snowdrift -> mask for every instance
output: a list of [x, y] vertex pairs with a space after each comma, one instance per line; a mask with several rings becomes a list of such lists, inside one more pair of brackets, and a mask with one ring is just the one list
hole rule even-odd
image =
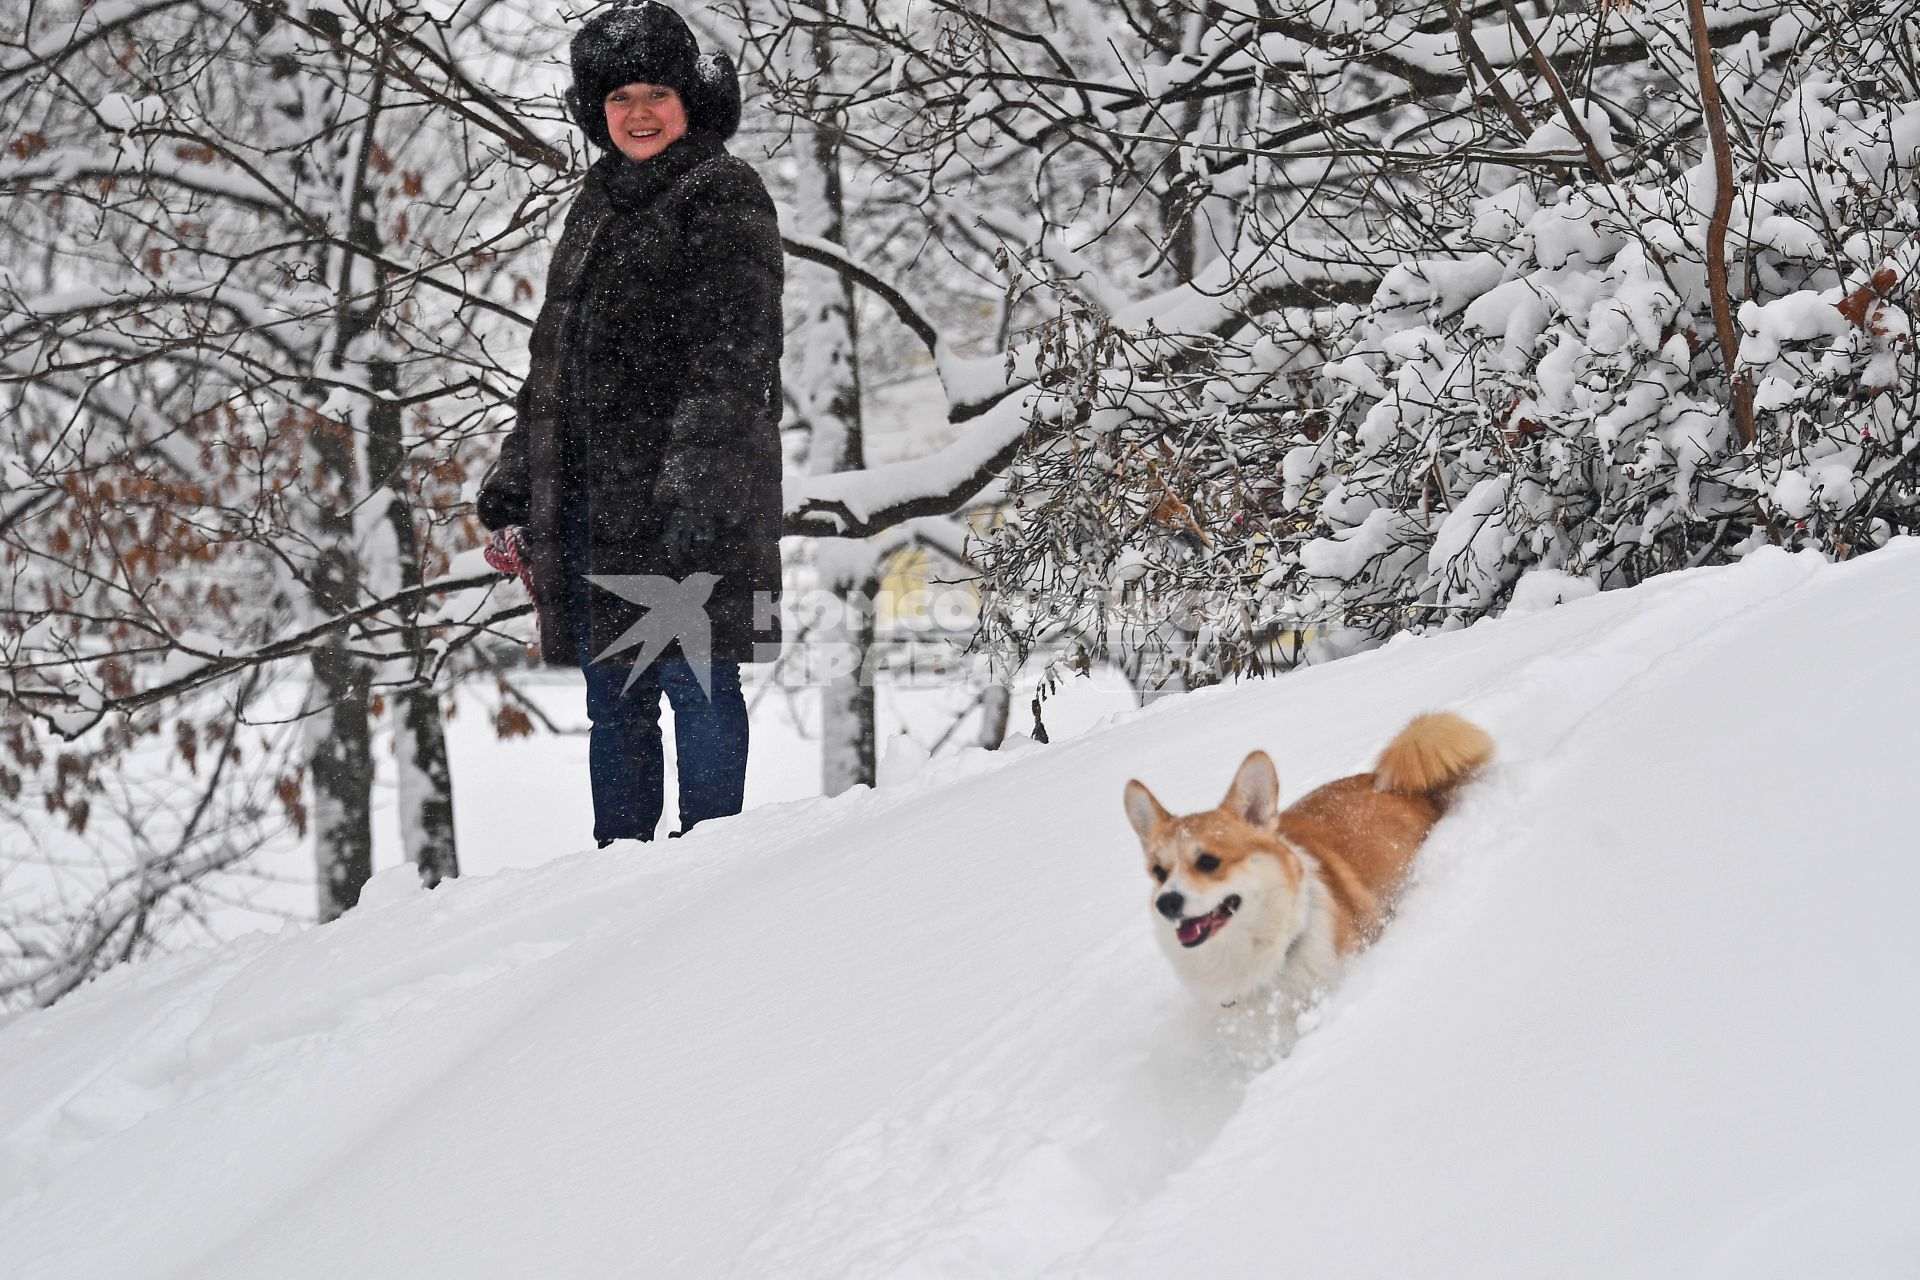
[[[1903, 542], [1844, 566], [1776, 552], [1333, 663], [1283, 680], [1178, 698], [1052, 747], [962, 756], [879, 792], [764, 808], [642, 855], [610, 849], [421, 893], [386, 875], [342, 922], [123, 970], [58, 1007], [0, 1027], [0, 1259], [14, 1280], [332, 1280], [354, 1277], [1079, 1277], [1912, 1276], [1920, 1253], [1920, 942], [1912, 744], [1920, 713], [1920, 545]], [[1248, 748], [1272, 752], [1288, 795], [1361, 766], [1412, 712], [1444, 705], [1471, 714], [1500, 740], [1502, 763], [1437, 830], [1398, 921], [1281, 1055], [1251, 1014], [1197, 1008], [1174, 983], [1148, 935], [1146, 885], [1118, 795], [1136, 773], [1174, 808], [1213, 804]]]

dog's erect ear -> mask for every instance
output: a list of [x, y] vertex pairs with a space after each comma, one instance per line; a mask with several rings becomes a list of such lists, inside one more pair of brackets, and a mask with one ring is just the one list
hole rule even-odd
[[1124, 806], [1128, 819], [1142, 841], [1146, 841], [1154, 830], [1171, 816], [1144, 785], [1136, 780], [1130, 780], [1125, 789]]
[[1256, 828], [1269, 827], [1277, 817], [1279, 786], [1277, 773], [1271, 759], [1262, 751], [1253, 751], [1242, 763], [1221, 806]]

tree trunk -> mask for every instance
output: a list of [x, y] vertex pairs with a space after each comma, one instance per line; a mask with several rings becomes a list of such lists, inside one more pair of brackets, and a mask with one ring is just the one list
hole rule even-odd
[[343, 639], [312, 655], [313, 682], [307, 724], [308, 767], [312, 786], [318, 918], [323, 924], [354, 906], [372, 870], [371, 794], [372, 761], [367, 668], [347, 652]]
[[866, 668], [874, 636], [875, 612], [872, 603], [880, 584], [872, 577], [836, 584], [842, 595], [841, 623], [814, 631], [811, 641], [825, 647], [836, 674], [821, 688], [822, 778], [823, 794], [837, 795], [856, 785], [872, 785], [876, 778], [875, 689]]
[[[808, 266], [799, 272], [804, 310], [798, 392], [801, 414], [809, 434], [808, 469], [815, 475], [863, 468], [862, 400], [853, 284], [846, 276]], [[825, 794], [835, 795], [857, 784], [873, 785], [876, 775], [875, 695], [866, 670], [874, 632], [872, 600], [878, 586], [861, 573], [827, 586], [842, 593], [842, 625], [813, 633], [813, 641], [829, 646], [832, 677], [821, 690], [822, 783]], [[817, 123], [806, 130], [796, 195], [799, 229], [803, 234], [845, 245], [845, 222], [839, 131]], [[806, 51], [824, 81], [831, 71], [832, 47], [825, 36], [814, 34]]]
[[[374, 768], [371, 747], [370, 664], [351, 654], [352, 634], [335, 633], [311, 661], [314, 677], [308, 724], [309, 768], [313, 787], [318, 918], [323, 924], [354, 906], [372, 872], [371, 798]], [[364, 461], [354, 423], [314, 412], [309, 439], [316, 460], [313, 505], [318, 564], [310, 588], [321, 617], [340, 613], [362, 597], [367, 576], [357, 529]], [[354, 374], [347, 354], [356, 339], [374, 327], [381, 305], [378, 287], [371, 289], [372, 302], [360, 300], [358, 285], [380, 279], [370, 262], [359, 273], [360, 255], [348, 250], [330, 268], [337, 274], [335, 331], [327, 365], [336, 376]], [[350, 242], [369, 248], [378, 243], [366, 170], [382, 102], [381, 77], [375, 76], [345, 202]], [[346, 135], [341, 136], [338, 153], [325, 157], [335, 167], [347, 164]]]
[[[413, 659], [412, 683], [403, 695], [395, 727], [403, 855], [418, 868], [423, 884], [430, 887], [459, 874], [450, 767], [441, 705], [433, 683], [428, 639], [418, 627], [419, 600], [408, 608], [408, 647]], [[387, 521], [392, 537], [400, 591], [420, 586], [423, 578], [410, 489], [406, 477], [402, 410], [390, 400], [377, 401], [367, 414], [369, 469], [375, 477], [383, 477], [388, 494]], [[392, 360], [369, 360], [369, 385], [379, 391], [395, 391], [398, 377]]]
[[1727, 267], [1726, 242], [1734, 204], [1734, 170], [1723, 105], [1712, 60], [1713, 52], [1702, 0], [1688, 0], [1688, 13], [1703, 114], [1707, 125], [1715, 180], [1715, 200], [1707, 232], [1705, 250], [1709, 292], [1722, 358], [1730, 384], [1734, 422], [1741, 445], [1752, 445], [1756, 438], [1752, 384], [1739, 365], [1740, 334], [1734, 318]]
[[1004, 741], [1010, 717], [1010, 687], [997, 681], [984, 690], [981, 698], [982, 716], [978, 744], [989, 750], [997, 750]]
[[417, 866], [423, 885], [430, 887], [459, 875], [450, 769], [440, 700], [433, 688], [422, 686], [405, 694], [396, 730], [403, 845], [406, 857]]

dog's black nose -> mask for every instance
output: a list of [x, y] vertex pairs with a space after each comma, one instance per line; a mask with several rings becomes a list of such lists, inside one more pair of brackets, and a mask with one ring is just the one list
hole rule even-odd
[[1155, 902], [1156, 909], [1165, 917], [1171, 920], [1180, 917], [1184, 903], [1183, 895], [1177, 892], [1170, 891], [1160, 895]]

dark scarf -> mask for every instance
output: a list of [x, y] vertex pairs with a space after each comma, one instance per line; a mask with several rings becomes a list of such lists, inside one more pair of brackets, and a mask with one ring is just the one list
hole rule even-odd
[[616, 151], [603, 155], [589, 170], [588, 179], [620, 212], [641, 213], [664, 191], [702, 162], [725, 153], [724, 145], [717, 136], [692, 130], [652, 159], [636, 163]]

